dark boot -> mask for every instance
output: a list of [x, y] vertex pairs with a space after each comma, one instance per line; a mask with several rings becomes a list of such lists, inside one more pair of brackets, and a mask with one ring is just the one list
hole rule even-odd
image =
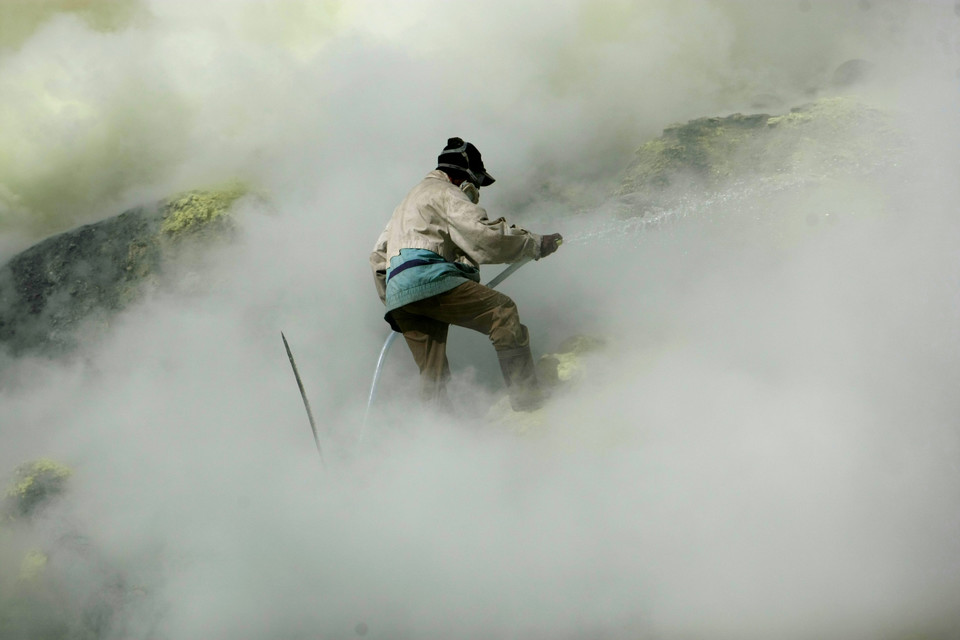
[[512, 408], [516, 411], [533, 411], [542, 407], [545, 397], [539, 385], [531, 352], [529, 346], [497, 352], [500, 366], [508, 391]]

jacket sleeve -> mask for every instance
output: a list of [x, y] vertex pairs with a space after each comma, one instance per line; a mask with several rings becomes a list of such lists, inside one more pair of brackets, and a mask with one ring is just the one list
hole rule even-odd
[[541, 257], [541, 236], [507, 223], [503, 217], [490, 221], [485, 210], [472, 202], [457, 189], [447, 193], [445, 205], [451, 239], [475, 264], [497, 264], [518, 262], [526, 258], [537, 260]]
[[370, 255], [370, 264], [378, 295], [383, 303], [386, 304], [386, 271], [388, 266], [387, 255], [387, 240], [389, 232], [389, 224], [380, 235], [373, 250]]

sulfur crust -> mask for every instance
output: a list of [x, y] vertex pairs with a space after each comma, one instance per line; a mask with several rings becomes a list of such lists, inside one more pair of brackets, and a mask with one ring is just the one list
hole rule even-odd
[[223, 188], [210, 190], [188, 192], [171, 201], [167, 204], [161, 230], [165, 235], [176, 235], [195, 231], [223, 218], [227, 214], [234, 202], [247, 193], [247, 188], [241, 184], [232, 184]]

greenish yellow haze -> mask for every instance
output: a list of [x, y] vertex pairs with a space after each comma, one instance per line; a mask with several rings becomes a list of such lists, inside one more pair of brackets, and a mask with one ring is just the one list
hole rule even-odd
[[96, 217], [103, 207], [113, 203], [130, 186], [152, 181], [189, 150], [186, 127], [190, 111], [177, 95], [155, 81], [128, 69], [117, 82], [106, 82], [99, 86], [86, 84], [88, 71], [47, 59], [0, 78], [0, 93], [20, 98], [0, 103], [0, 212], [0, 232], [12, 227], [38, 237], [69, 227], [73, 221]]
[[[224, 5], [150, 4], [136, 0], [19, 0], [0, 3], [0, 233], [13, 233], [30, 241], [114, 214], [138, 200], [128, 193], [140, 189], [162, 198], [172, 191], [205, 187], [236, 176], [229, 169], [193, 170], [169, 187], [156, 189], [186, 160], [227, 149], [226, 142], [248, 138], [262, 126], [265, 111], [279, 111], [275, 99], [250, 100], [290, 67], [310, 62], [341, 23], [345, 12], [340, 1], [267, 0]], [[246, 45], [260, 52], [277, 50], [288, 65], [271, 60], [271, 69], [254, 59], [241, 59], [246, 68], [220, 69], [236, 61], [218, 49], [222, 41], [244, 53]], [[274, 86], [272, 93], [290, 93]]]
[[302, 59], [307, 59], [319, 52], [328, 39], [334, 35], [346, 22], [349, 12], [341, 0], [318, 0], [314, 2], [303, 2], [303, 0], [275, 0], [250, 3], [242, 9], [240, 21], [243, 34], [254, 42], [267, 43], [280, 43], [287, 49]]
[[[801, 11], [799, 3], [746, 0], [712, 2], [701, 0], [603, 0], [578, 2], [578, 20], [572, 36], [545, 65], [553, 89], [561, 94], [573, 93], [589, 83], [590, 76], [604, 73], [604, 67], [610, 67], [610, 54], [622, 56], [625, 66], [644, 70], [643, 79], [651, 92], [676, 83], [687, 86], [691, 97], [698, 98], [710, 94], [728, 99], [767, 89], [764, 84], [791, 85], [808, 88], [837, 61], [861, 55], [865, 48], [881, 47], [894, 41], [893, 28], [875, 29], [877, 22], [907, 21], [907, 16], [933, 12], [934, 7], [898, 6], [893, 1], [874, 2], [869, 10], [857, 2], [821, 2], [812, 11]], [[648, 68], [649, 63], [660, 60], [668, 63]]]
[[[146, 77], [129, 67], [118, 72], [117, 62], [125, 53], [109, 46], [89, 47], [89, 42], [110, 43], [104, 36], [124, 31], [146, 13], [140, 0], [13, 0], [0, 3], [0, 98], [0, 214], [0, 232], [13, 230], [29, 238], [39, 238], [102, 215], [102, 207], [112, 205], [129, 186], [153, 179], [168, 163], [185, 152], [184, 104], [159, 81]], [[34, 36], [56, 16], [79, 21], [72, 33], [88, 30], [84, 46], [71, 52], [67, 44], [47, 55], [28, 52], [18, 56]]]
[[72, 13], [79, 17], [92, 28], [101, 31], [111, 31], [125, 27], [143, 9], [140, 0], [4, 0], [0, 5], [0, 53], [7, 49], [19, 47], [31, 37], [38, 27], [55, 15], [62, 13]]
[[[58, 231], [115, 214], [123, 207], [232, 179], [253, 183], [286, 161], [294, 168], [350, 122], [365, 119], [400, 147], [436, 134], [426, 123], [435, 122], [439, 139], [453, 126], [491, 129], [491, 138], [504, 140], [521, 131], [515, 166], [564, 186], [565, 192], [588, 192], [598, 180], [622, 170], [636, 148], [672, 123], [737, 110], [749, 111], [756, 96], [774, 96], [783, 109], [811, 100], [839, 63], [865, 57], [909, 76], [913, 68], [895, 57], [929, 24], [955, 18], [951, 7], [893, 1], [800, 3], [759, 0], [570, 0], [564, 2], [491, 0], [482, 11], [460, 2], [359, 0], [1, 0], [0, 5], [0, 231], [21, 245]], [[382, 100], [391, 106], [374, 112]]]

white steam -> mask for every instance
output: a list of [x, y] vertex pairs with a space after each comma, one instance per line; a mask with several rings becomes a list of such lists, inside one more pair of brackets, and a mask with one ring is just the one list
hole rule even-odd
[[[768, 2], [688, 0], [447, 3], [154, 0], [102, 29], [71, 13], [52, 13], [0, 52], [0, 259], [46, 234], [117, 213], [125, 206], [240, 176], [271, 195], [273, 212], [243, 203], [241, 241], [182, 264], [163, 291], [117, 317], [107, 333], [67, 361], [3, 360], [0, 375], [0, 473], [41, 454], [63, 460], [77, 469], [71, 492], [36, 530], [77, 611], [104, 597], [115, 610], [114, 638], [519, 637], [804, 638], [955, 637], [960, 593], [960, 469], [957, 221], [957, 77], [960, 18], [947, 2]], [[529, 440], [479, 427], [484, 410], [500, 391], [492, 349], [479, 337], [454, 331], [449, 349], [463, 420], [438, 422], [415, 407], [414, 365], [400, 344], [391, 355], [367, 446], [355, 448], [374, 364], [386, 332], [365, 259], [395, 203], [428, 169], [451, 134], [474, 140], [498, 183], [482, 195], [489, 212], [568, 239], [557, 255], [526, 267], [505, 284], [542, 353], [574, 333], [603, 335], [613, 348], [590, 357], [582, 384], [552, 399], [547, 431]], [[879, 174], [769, 193], [743, 185], [646, 227], [608, 214], [605, 199], [633, 149], [674, 121], [744, 111], [762, 97], [776, 113], [830, 91], [833, 70], [851, 58], [871, 61], [876, 73], [857, 91], [896, 114], [913, 147]], [[327, 448], [322, 473], [279, 331], [291, 340]]]

